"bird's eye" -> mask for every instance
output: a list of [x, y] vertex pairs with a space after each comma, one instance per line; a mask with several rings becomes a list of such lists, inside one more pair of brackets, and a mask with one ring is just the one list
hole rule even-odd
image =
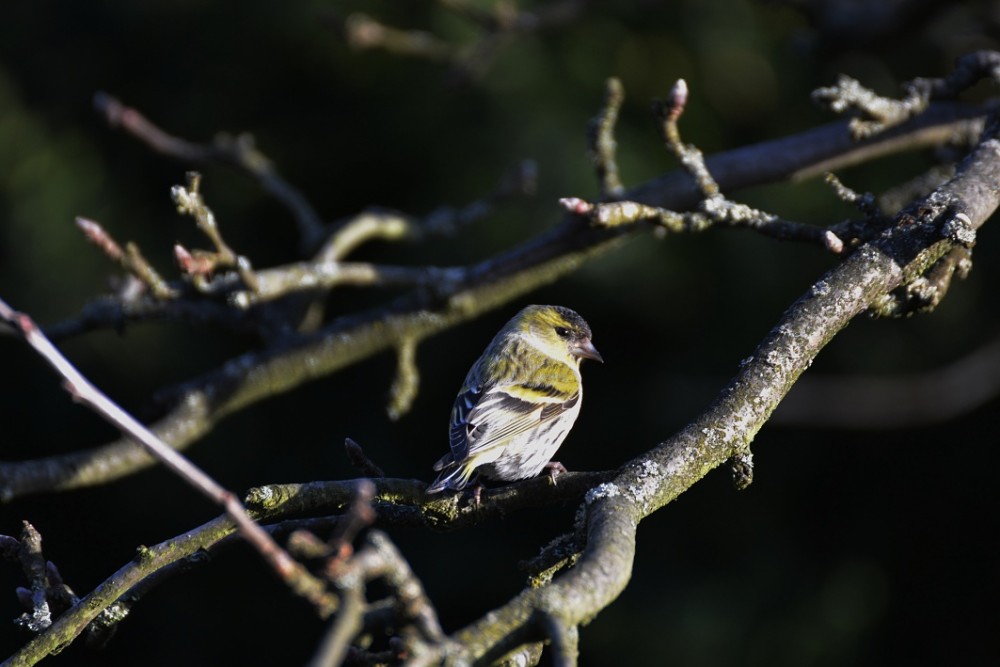
[[560, 327], [555, 327], [555, 333], [562, 338], [568, 338], [570, 335], [570, 330], [564, 327], [558, 326]]

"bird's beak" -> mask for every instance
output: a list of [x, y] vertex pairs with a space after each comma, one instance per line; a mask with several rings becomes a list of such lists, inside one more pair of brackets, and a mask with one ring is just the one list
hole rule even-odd
[[570, 351], [575, 357], [591, 359], [603, 363], [603, 358], [592, 342], [588, 339], [584, 339], [573, 346]]

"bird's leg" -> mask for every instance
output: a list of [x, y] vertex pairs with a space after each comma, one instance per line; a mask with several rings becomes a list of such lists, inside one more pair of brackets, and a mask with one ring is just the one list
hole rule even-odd
[[481, 482], [477, 481], [471, 489], [473, 506], [478, 509], [481, 503], [481, 496], [484, 486]]
[[567, 472], [567, 470], [565, 466], [559, 462], [555, 461], [551, 461], [546, 464], [544, 468], [547, 472], [552, 484], [556, 486], [556, 479], [561, 474]]

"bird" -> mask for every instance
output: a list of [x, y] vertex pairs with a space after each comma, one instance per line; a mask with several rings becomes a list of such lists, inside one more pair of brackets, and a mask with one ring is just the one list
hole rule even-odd
[[534, 477], [548, 467], [553, 483], [557, 474], [566, 470], [560, 463], [551, 460], [573, 426], [580, 412], [582, 397], [580, 365], [583, 358], [603, 362], [603, 358], [592, 342], [591, 328], [579, 314], [566, 307], [551, 305], [529, 305], [504, 325], [469, 371], [455, 401], [449, 420], [449, 451], [432, 468], [440, 474], [427, 489], [428, 494], [463, 489], [477, 473], [487, 479], [509, 482]]

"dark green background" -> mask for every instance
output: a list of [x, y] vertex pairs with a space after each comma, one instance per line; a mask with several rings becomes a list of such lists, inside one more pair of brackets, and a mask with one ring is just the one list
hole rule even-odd
[[[535, 158], [540, 170], [539, 193], [446, 240], [417, 245], [371, 244], [355, 258], [412, 265], [472, 263], [529, 238], [558, 221], [557, 198], [597, 194], [584, 143], [586, 123], [599, 107], [605, 77], [619, 75], [628, 95], [618, 134], [623, 179], [632, 186], [674, 167], [649, 120], [648, 103], [684, 76], [693, 91], [682, 126], [686, 138], [710, 153], [807, 129], [832, 118], [809, 103], [809, 91], [847, 73], [889, 95], [908, 77], [943, 75], [957, 54], [996, 45], [996, 3], [895, 3], [906, 9], [883, 22], [842, 13], [842, 3], [640, 2], [597, 3], [572, 25], [512, 41], [480, 80], [449, 87], [446, 67], [379, 53], [352, 53], [331, 26], [331, 15], [361, 8], [393, 25], [425, 29], [458, 42], [476, 37], [468, 25], [430, 3], [5, 2], [0, 33], [0, 296], [47, 324], [72, 315], [105, 287], [112, 268], [72, 225], [77, 214], [97, 219], [120, 241], [136, 240], [155, 267], [174, 278], [171, 247], [206, 245], [190, 221], [175, 214], [168, 193], [188, 168], [107, 127], [90, 108], [94, 91], [107, 90], [180, 137], [206, 142], [218, 131], [252, 132], [261, 148], [330, 222], [377, 204], [417, 214], [479, 198], [516, 160]], [[982, 664], [996, 661], [998, 579], [995, 457], [997, 400], [950, 424], [882, 432], [765, 427], [755, 440], [756, 482], [739, 494], [720, 470], [641, 525], [634, 579], [620, 599], [581, 632], [581, 664], [782, 665]], [[431, 479], [430, 464], [444, 452], [446, 416], [464, 373], [500, 325], [526, 302], [552, 302], [574, 307], [589, 320], [607, 364], [584, 367], [587, 396], [579, 423], [558, 457], [571, 469], [611, 469], [667, 437], [705, 406], [789, 304], [836, 260], [815, 247], [775, 242], [736, 230], [662, 240], [644, 234], [557, 284], [427, 342], [417, 351], [423, 385], [410, 414], [393, 424], [383, 410], [395, 362], [388, 354], [263, 403], [225, 421], [189, 452], [194, 461], [235, 491], [265, 483], [353, 477], [340, 443], [351, 436], [392, 476]], [[194, 573], [175, 578], [147, 596], [103, 653], [73, 646], [51, 664], [303, 664], [325, 628], [240, 544]], [[157, 543], [212, 518], [218, 510], [159, 468], [98, 489], [20, 499], [0, 507], [0, 532], [17, 535], [22, 518], [32, 521], [45, 537], [45, 553], [82, 595], [130, 559], [137, 545]], [[982, 229], [973, 272], [933, 315], [897, 321], [859, 320], [834, 340], [808, 375], [917, 372], [955, 361], [997, 334], [998, 249], [992, 224]], [[573, 506], [518, 514], [480, 528], [442, 535], [412, 529], [390, 531], [438, 605], [446, 630], [454, 630], [516, 594], [525, 581], [515, 565], [570, 525]], [[148, 324], [77, 338], [61, 346], [88, 376], [128, 408], [147, 415], [154, 391], [214, 368], [257, 341], [186, 324]], [[55, 378], [20, 343], [0, 339], [0, 458], [13, 461], [96, 446], [114, 432], [62, 393]], [[248, 178], [221, 167], [206, 167], [203, 190], [230, 244], [261, 268], [298, 259], [293, 219]], [[817, 182], [729, 193], [788, 218], [827, 225], [856, 214]], [[920, 172], [931, 156], [905, 155], [841, 173], [849, 186], [878, 192]], [[0, 656], [26, 641], [8, 622], [19, 613], [12, 588], [22, 582], [14, 564], [0, 567]], [[385, 301], [389, 293], [342, 289], [329, 299], [334, 314]]]

